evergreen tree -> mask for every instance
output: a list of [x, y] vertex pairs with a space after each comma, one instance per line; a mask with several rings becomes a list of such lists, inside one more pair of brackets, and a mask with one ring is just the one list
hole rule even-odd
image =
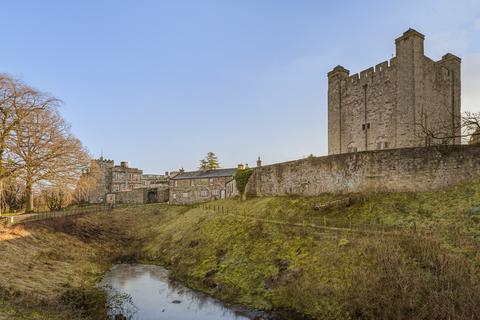
[[208, 152], [206, 157], [204, 159], [200, 160], [200, 164], [199, 169], [202, 170], [214, 170], [220, 168], [220, 163], [219, 165], [218, 157], [212, 152]]

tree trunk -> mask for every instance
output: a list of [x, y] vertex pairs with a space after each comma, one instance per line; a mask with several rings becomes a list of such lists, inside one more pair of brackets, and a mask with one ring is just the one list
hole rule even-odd
[[3, 179], [1, 177], [0, 180], [0, 214], [1, 216], [3, 212], [5, 207], [6, 207], [6, 203], [4, 197], [3, 183]]
[[4, 202], [4, 197], [3, 199], [4, 194], [3, 189], [4, 170], [3, 157], [5, 148], [5, 144], [2, 138], [2, 141], [0, 145], [0, 216], [3, 212]]
[[25, 193], [26, 197], [26, 206], [25, 211], [26, 213], [30, 213], [33, 212], [34, 207], [33, 204], [33, 188], [31, 179], [27, 178], [26, 181]]

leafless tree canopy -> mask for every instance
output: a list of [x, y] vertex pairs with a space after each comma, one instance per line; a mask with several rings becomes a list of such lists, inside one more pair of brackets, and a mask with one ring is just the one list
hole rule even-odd
[[18, 127], [22, 125], [24, 120], [34, 112], [39, 110], [54, 109], [58, 104], [58, 100], [42, 93], [26, 85], [20, 81], [6, 75], [0, 75], [0, 180], [13, 174], [19, 167], [11, 158], [8, 152], [7, 146]]
[[76, 187], [73, 193], [73, 201], [78, 204], [84, 204], [89, 202], [89, 198], [91, 193], [97, 186], [97, 181], [99, 173], [98, 167], [95, 162], [91, 162], [90, 167], [83, 172], [80, 178], [77, 183]]
[[16, 166], [19, 177], [24, 181], [26, 190], [26, 212], [30, 211], [34, 208], [32, 195], [34, 186], [41, 184], [52, 186], [73, 187], [83, 170], [88, 164], [88, 156], [80, 141], [71, 134], [69, 127], [55, 109], [37, 109], [22, 120], [22, 125], [17, 127], [12, 133], [7, 145], [12, 163]]
[[463, 113], [462, 118], [463, 135], [469, 138], [468, 141], [469, 144], [475, 144], [480, 143], [480, 113], [468, 112], [468, 111]]
[[35, 186], [60, 186], [66, 190], [72, 189], [82, 170], [88, 163], [88, 155], [80, 141], [71, 134], [70, 128], [58, 113], [57, 109], [60, 101], [35, 89], [12, 77], [0, 74], [0, 210], [7, 208], [17, 208], [19, 201], [23, 201], [23, 193], [26, 198], [26, 211], [33, 210], [33, 191]]

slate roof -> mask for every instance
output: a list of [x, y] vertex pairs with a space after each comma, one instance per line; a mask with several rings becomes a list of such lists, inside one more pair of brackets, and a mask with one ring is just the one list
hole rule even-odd
[[231, 177], [235, 175], [237, 169], [233, 168], [228, 168], [230, 169], [221, 169], [211, 170], [201, 171], [203, 170], [197, 171], [187, 172], [181, 173], [170, 179], [172, 179], [172, 180], [195, 179], [213, 178], [220, 177]]

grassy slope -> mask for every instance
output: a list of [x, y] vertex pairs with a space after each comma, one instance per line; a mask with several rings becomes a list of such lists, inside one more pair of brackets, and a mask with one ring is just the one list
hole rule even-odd
[[[314, 205], [346, 197], [330, 195], [308, 198], [260, 198], [241, 203], [232, 199], [214, 202], [230, 212], [224, 214], [196, 207], [153, 205], [117, 210], [110, 214], [98, 214], [33, 224], [0, 233], [0, 254], [3, 259], [0, 263], [0, 294], [4, 302], [0, 308], [0, 318], [23, 319], [100, 319], [105, 312], [101, 307], [105, 297], [92, 287], [111, 262], [135, 260], [162, 264], [170, 267], [175, 277], [187, 282], [190, 286], [210, 293], [226, 301], [263, 309], [286, 309], [319, 319], [451, 319], [480, 318], [480, 283], [478, 279], [480, 222], [480, 182], [433, 193], [402, 193], [365, 195], [346, 208], [336, 208], [322, 212], [313, 210]], [[266, 223], [254, 219], [265, 219], [295, 223], [311, 223], [350, 228], [361, 232], [326, 230]]]
[[[480, 230], [480, 184], [476, 183], [437, 192], [380, 194], [366, 196], [349, 207], [320, 212], [313, 210], [313, 205], [345, 197], [328, 195], [310, 198], [260, 198], [241, 203], [231, 200], [215, 202], [237, 214], [230, 215], [194, 208], [154, 226], [154, 236], [149, 240], [145, 250], [152, 259], [171, 267], [178, 278], [225, 300], [265, 309], [277, 308], [294, 310], [314, 318], [336, 319], [356, 317], [374, 319], [415, 318], [419, 319], [480, 318], [480, 293], [478, 275], [478, 238]], [[366, 232], [346, 232], [277, 225], [257, 221], [250, 217], [282, 221], [323, 224], [338, 227], [349, 227]], [[387, 234], [368, 232], [389, 230]], [[244, 212], [251, 218], [242, 218]]]

